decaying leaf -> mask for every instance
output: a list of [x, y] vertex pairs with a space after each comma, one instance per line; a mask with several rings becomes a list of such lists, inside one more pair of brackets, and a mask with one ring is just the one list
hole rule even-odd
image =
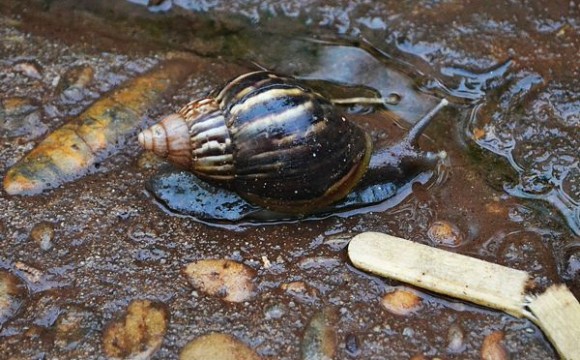
[[155, 105], [167, 91], [183, 81], [192, 70], [194, 62], [176, 58], [164, 62], [151, 71], [128, 82], [123, 86], [95, 102], [77, 117], [62, 126], [49, 135], [29, 153], [9, 170], [4, 179], [4, 189], [9, 194], [36, 194], [80, 177], [90, 171], [92, 166], [116, 151], [127, 137], [134, 133], [147, 109]]

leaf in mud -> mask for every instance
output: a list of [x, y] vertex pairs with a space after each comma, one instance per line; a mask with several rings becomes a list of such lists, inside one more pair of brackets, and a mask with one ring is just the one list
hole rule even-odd
[[153, 107], [162, 96], [186, 78], [193, 68], [194, 62], [177, 58], [166, 61], [151, 71], [126, 83], [126, 85], [95, 102], [80, 115], [56, 130], [48, 136], [35, 148], [8, 171], [4, 179], [4, 189], [9, 194], [36, 194], [80, 177], [86, 174], [96, 162], [102, 160], [116, 151], [126, 138], [135, 131], [147, 109]]

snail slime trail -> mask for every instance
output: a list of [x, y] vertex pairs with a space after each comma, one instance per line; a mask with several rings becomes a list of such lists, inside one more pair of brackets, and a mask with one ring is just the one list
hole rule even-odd
[[[418, 138], [440, 109], [448, 103], [445, 99], [411, 128], [407, 135], [397, 143], [373, 142], [370, 135], [357, 124], [346, 117], [341, 108], [297, 79], [265, 71], [257, 71], [242, 75], [230, 81], [214, 96], [194, 101], [139, 134], [138, 139], [142, 146], [181, 168], [188, 170], [204, 181], [233, 191], [251, 204], [283, 214], [307, 215], [327, 209], [354, 190], [380, 183], [403, 181], [411, 173], [432, 169], [445, 154], [421, 151], [417, 145]], [[385, 102], [381, 99], [352, 98], [342, 102], [372, 103]]]

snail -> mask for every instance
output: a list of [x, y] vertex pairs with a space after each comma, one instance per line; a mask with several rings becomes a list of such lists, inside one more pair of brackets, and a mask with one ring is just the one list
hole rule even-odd
[[412, 127], [405, 138], [395, 144], [371, 140], [371, 136], [357, 124], [347, 119], [338, 104], [376, 103], [384, 100], [375, 98], [329, 99], [308, 86], [301, 80], [267, 71], [257, 71], [241, 75], [227, 83], [222, 89], [206, 98], [190, 102], [175, 114], [171, 114], [138, 135], [138, 140], [142, 147], [193, 173], [202, 180], [234, 191], [250, 203], [272, 211], [287, 214], [305, 215], [330, 207], [355, 189], [367, 187], [379, 182], [402, 181], [409, 172], [432, 169], [445, 154], [418, 150], [417, 140], [436, 113], [448, 103], [445, 99]]

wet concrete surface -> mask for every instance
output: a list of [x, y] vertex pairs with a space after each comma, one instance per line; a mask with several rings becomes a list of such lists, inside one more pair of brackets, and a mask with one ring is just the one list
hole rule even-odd
[[[0, 285], [0, 350], [1, 358], [106, 358], [102, 335], [110, 324], [119, 319], [133, 300], [149, 300], [167, 307], [169, 318], [161, 347], [151, 356], [158, 359], [175, 358], [190, 340], [214, 331], [232, 335], [265, 359], [295, 359], [305, 352], [304, 333], [312, 333], [312, 319], [331, 312], [333, 316], [320, 322], [332, 328], [335, 359], [429, 358], [466, 359], [480, 358], [488, 335], [500, 333], [501, 347], [514, 358], [539, 359], [558, 358], [548, 341], [532, 322], [416, 290], [423, 306], [405, 316], [389, 313], [380, 300], [402, 284], [365, 274], [349, 266], [344, 249], [349, 238], [362, 231], [381, 231], [527, 271], [534, 276], [538, 290], [563, 281], [580, 297], [579, 64], [579, 5], [574, 2], [431, 2], [419, 5], [414, 2], [303, 1], [247, 3], [164, 1], [149, 9], [139, 2], [5, 1], [0, 4], [0, 101], [0, 176], [53, 131], [128, 80], [142, 76], [173, 51], [192, 53], [199, 68], [181, 87], [148, 110], [140, 129], [257, 65], [292, 75], [363, 84], [388, 92], [390, 88], [380, 81], [368, 83], [394, 72], [411, 83], [402, 88], [420, 99], [391, 110], [400, 112], [404, 128], [438, 97], [446, 96], [452, 104], [429, 128], [421, 144], [428, 150], [446, 150], [450, 159], [437, 173], [400, 190], [400, 196], [377, 205], [326, 218], [274, 223], [208, 224], [167, 211], [145, 188], [163, 163], [144, 154], [131, 136], [85, 177], [32, 197], [0, 194]], [[188, 263], [206, 259], [231, 259], [255, 270], [256, 294], [248, 301], [234, 304], [195, 290], [181, 271]], [[428, 238], [430, 228], [448, 221], [460, 238], [451, 247]], [[75, 331], [63, 330], [62, 324], [72, 317]]]

